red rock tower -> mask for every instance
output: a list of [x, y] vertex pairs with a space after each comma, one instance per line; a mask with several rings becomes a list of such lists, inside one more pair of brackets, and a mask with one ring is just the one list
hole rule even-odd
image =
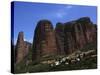
[[56, 44], [55, 33], [53, 29], [52, 23], [50, 21], [46, 20], [43, 20], [39, 21], [35, 30], [35, 32], [33, 44], [33, 59], [37, 57], [39, 57], [47, 55], [53, 55], [57, 54], [57, 48]]
[[19, 32], [17, 42], [15, 50], [16, 50], [16, 63], [18, 63], [23, 59], [24, 55], [24, 36], [23, 32]]
[[19, 32], [17, 42], [15, 48], [15, 62], [18, 63], [27, 58], [24, 58], [27, 56], [31, 47], [31, 44], [26, 41], [24, 41], [24, 33], [23, 32]]

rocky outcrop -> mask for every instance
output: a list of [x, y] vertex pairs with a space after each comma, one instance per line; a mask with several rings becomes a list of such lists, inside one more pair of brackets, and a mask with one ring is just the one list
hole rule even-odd
[[16, 55], [16, 63], [19, 63], [24, 57], [24, 48], [25, 50], [24, 45], [24, 36], [23, 32], [19, 32], [17, 42], [15, 49], [16, 53], [15, 51]]
[[15, 58], [16, 56], [15, 60], [17, 60], [14, 62], [18, 63], [22, 61], [23, 59], [24, 61], [24, 59], [28, 54], [29, 51], [31, 47], [31, 43], [29, 43], [26, 41], [24, 41], [24, 33], [23, 32], [19, 32], [17, 42], [15, 48]]
[[31, 51], [33, 51], [29, 54], [32, 54], [32, 58], [33, 60], [43, 58], [41, 57], [45, 57], [51, 55], [67, 55], [72, 53], [78, 50], [81, 50], [86, 44], [91, 43], [95, 43], [96, 45], [97, 41], [97, 25], [93, 24], [89, 17], [84, 17], [82, 18], [81, 18], [77, 20], [64, 23], [57, 23], [55, 29], [53, 27], [52, 23], [48, 20], [40, 20], [37, 24], [36, 28], [34, 32], [34, 36], [32, 46], [31, 45], [29, 42], [25, 41], [24, 40], [24, 36], [23, 32], [19, 32], [17, 43], [15, 47], [15, 52], [16, 62], [20, 62], [21, 61], [25, 58], [26, 58], [28, 54], [31, 47], [32, 47]]
[[35, 32], [33, 43], [33, 49], [32, 47], [33, 51], [33, 59], [42, 57], [43, 56], [48, 55], [52, 55], [57, 54], [57, 49], [55, 35], [55, 31], [54, 30], [51, 22], [47, 20], [42, 20], [38, 22], [36, 27]]
[[25, 49], [24, 53], [25, 55], [23, 56], [27, 56], [29, 52], [30, 49], [31, 51], [31, 48], [32, 44], [26, 41], [24, 41], [24, 43], [25, 47], [24, 45]]
[[64, 47], [64, 42], [65, 44], [64, 39], [65, 36], [64, 31], [64, 24], [62, 23], [57, 23], [56, 25], [55, 32], [56, 38], [56, 42], [59, 55], [60, 54], [65, 54]]
[[[90, 19], [91, 18], [86, 17], [82, 17], [84, 18], [81, 18], [77, 20], [69, 22], [62, 24], [61, 23], [56, 25], [56, 30], [55, 28], [56, 33], [57, 37], [56, 35], [57, 41], [60, 43], [57, 43], [61, 53], [68, 54], [69, 54], [84, 47], [84, 45], [88, 43], [95, 42], [97, 37], [97, 35], [96, 37], [97, 33], [96, 30], [97, 32], [96, 25], [94, 25]], [[62, 45], [64, 46], [61, 46]]]

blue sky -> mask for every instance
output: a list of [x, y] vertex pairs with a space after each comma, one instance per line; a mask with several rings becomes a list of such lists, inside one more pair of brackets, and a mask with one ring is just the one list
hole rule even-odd
[[41, 3], [25, 2], [15, 2], [14, 5], [14, 43], [16, 43], [16, 38], [17, 40], [18, 34], [21, 30], [22, 31], [24, 32], [24, 36], [25, 40], [30, 41], [28, 42], [32, 42], [34, 35], [34, 31], [38, 21], [42, 19], [47, 19], [51, 21], [54, 27], [55, 27], [56, 23], [59, 22], [65, 23], [66, 22], [78, 19], [81, 17], [90, 17], [90, 18], [93, 22], [94, 23], [98, 24], [97, 23], [97, 8], [94, 6], [85, 6], [75, 5], [59, 4], [55, 4]]

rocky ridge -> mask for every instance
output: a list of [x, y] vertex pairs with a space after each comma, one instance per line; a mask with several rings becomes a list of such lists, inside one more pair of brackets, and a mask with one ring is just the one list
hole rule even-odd
[[15, 57], [17, 63], [18, 63], [24, 59], [28, 54], [30, 49], [32, 50], [32, 59], [33, 61], [37, 59], [41, 59], [43, 57], [55, 55], [68, 55], [74, 52], [83, 48], [86, 44], [91, 43], [96, 43], [97, 41], [97, 25], [93, 24], [93, 23], [90, 19], [89, 17], [83, 17], [77, 20], [64, 23], [57, 23], [55, 29], [53, 27], [52, 23], [48, 20], [40, 20], [37, 24], [36, 28], [34, 32], [35, 34], [34, 33], [33, 43], [31, 44], [25, 41], [24, 40], [24, 34], [23, 32], [19, 32], [18, 38], [17, 41], [15, 48], [15, 55], [16, 59]]

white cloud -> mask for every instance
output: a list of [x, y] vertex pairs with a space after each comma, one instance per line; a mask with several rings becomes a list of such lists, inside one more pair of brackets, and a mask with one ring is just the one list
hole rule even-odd
[[33, 39], [31, 39], [27, 40], [31, 43], [33, 42]]
[[63, 14], [59, 12], [60, 13], [55, 14], [58, 16], [56, 17], [62, 18], [63, 16]]
[[64, 8], [70, 9], [74, 7], [70, 5], [69, 5]]
[[65, 8], [60, 9], [57, 11], [56, 12], [56, 17], [61, 18], [62, 18], [67, 15], [68, 15], [69, 8], [70, 9], [74, 7], [71, 5], [67, 5], [69, 6], [65, 6]]
[[33, 38], [27, 39], [24, 38], [24, 41], [27, 41], [31, 43], [33, 42]]
[[24, 37], [24, 41], [28, 41], [25, 39]]
[[58, 10], [58, 13], [57, 11], [56, 16], [59, 18], [63, 18], [66, 14], [67, 16], [67, 12], [66, 11], [61, 9], [62, 10]]

